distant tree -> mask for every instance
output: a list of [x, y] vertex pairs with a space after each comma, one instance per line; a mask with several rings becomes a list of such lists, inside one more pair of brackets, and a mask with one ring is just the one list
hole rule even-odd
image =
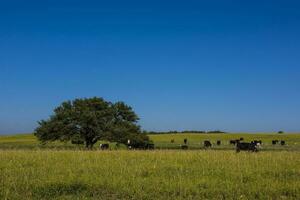
[[206, 131], [192, 130], [187, 130], [180, 132], [183, 133], [197, 133], [201, 134], [206, 133]]
[[284, 131], [279, 131], [278, 134], [284, 134]]
[[[100, 140], [108, 140], [108, 141], [126, 144], [127, 140], [142, 135], [140, 128], [137, 124], [139, 119], [138, 117], [131, 107], [122, 102], [113, 103], [108, 102], [101, 98], [95, 97], [94, 98], [76, 99], [73, 101], [68, 101], [64, 102], [54, 110], [54, 114], [47, 120], [43, 120], [39, 122], [39, 126], [34, 133], [37, 138], [44, 143], [57, 140], [64, 141], [72, 141], [72, 143], [80, 143], [80, 141], [84, 141], [86, 148], [92, 148]], [[146, 136], [144, 136], [146, 141], [150, 139]]]
[[209, 131], [206, 133], [213, 133], [211, 134], [216, 133], [226, 133], [226, 132], [218, 130], [214, 130], [216, 131]]

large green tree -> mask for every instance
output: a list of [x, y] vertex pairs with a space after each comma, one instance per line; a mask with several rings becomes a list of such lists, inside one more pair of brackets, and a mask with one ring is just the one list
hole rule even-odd
[[107, 141], [126, 144], [128, 140], [133, 140], [136, 138], [143, 137], [145, 142], [150, 140], [147, 136], [142, 135], [140, 128], [137, 124], [139, 119], [138, 117], [131, 107], [122, 102], [112, 103], [101, 98], [95, 97], [94, 98], [78, 99], [64, 102], [54, 110], [54, 114], [50, 116], [50, 119], [39, 121], [39, 126], [35, 131], [35, 136], [44, 143], [57, 140], [64, 141], [79, 140], [85, 142], [86, 148], [91, 148], [100, 140], [109, 140]]

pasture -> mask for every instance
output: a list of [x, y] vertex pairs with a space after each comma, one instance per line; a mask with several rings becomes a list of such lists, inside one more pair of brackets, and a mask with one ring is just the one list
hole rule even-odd
[[[129, 151], [125, 150], [103, 151], [84, 151], [81, 147], [57, 142], [42, 147], [32, 135], [21, 135], [0, 137], [0, 199], [126, 199], [250, 199], [300, 199], [300, 155], [299, 146], [300, 134], [282, 135], [260, 134], [251, 135], [247, 134], [227, 134], [205, 135], [197, 134], [171, 135], [152, 135], [151, 138], [159, 149], [154, 151]], [[226, 142], [237, 137], [244, 137], [247, 142], [253, 139], [262, 139], [266, 145], [260, 153], [243, 152], [238, 154], [234, 152], [234, 147]], [[210, 150], [202, 150], [201, 143], [205, 140], [215, 141], [218, 139], [222, 140], [222, 147], [214, 147]], [[184, 151], [174, 148], [181, 144], [186, 137], [193, 150]], [[272, 147], [271, 142], [274, 138], [287, 141], [287, 146], [278, 145]], [[173, 138], [174, 144], [169, 143]]]
[[[188, 139], [188, 144], [190, 149], [203, 149], [203, 142], [207, 140], [212, 142], [213, 146], [212, 149], [217, 150], [230, 150], [235, 149], [234, 145], [230, 145], [228, 141], [237, 139], [244, 138], [244, 141], [249, 142], [256, 140], [262, 140], [263, 144], [262, 149], [264, 151], [286, 150], [295, 151], [300, 151], [300, 134], [276, 134], [266, 133], [256, 134], [240, 133], [235, 134], [174, 134], [150, 135], [150, 137], [155, 143], [157, 148], [162, 149], [178, 149], [185, 139]], [[272, 145], [272, 140], [286, 141], [287, 145], [283, 146], [279, 145]], [[216, 144], [219, 139], [222, 145], [218, 146]], [[174, 143], [171, 143], [171, 140], [174, 140]]]
[[[263, 144], [262, 150], [265, 151], [285, 150], [290, 151], [300, 151], [300, 134], [273, 134], [269, 133], [253, 134], [242, 133], [230, 134], [194, 134], [167, 134], [149, 135], [151, 140], [154, 142], [156, 149], [180, 149], [180, 147], [183, 143], [184, 139], [188, 139], [188, 145], [191, 150], [204, 149], [203, 142], [207, 140], [211, 141], [213, 145], [212, 150], [231, 150], [235, 149], [234, 145], [230, 145], [229, 142], [231, 140], [238, 139], [242, 137], [245, 141], [249, 142], [255, 140], [262, 140]], [[19, 134], [21, 135], [16, 135], [0, 136], [0, 149], [9, 149], [13, 150], [20, 149], [27, 149], [36, 150], [41, 149], [64, 150], [83, 150], [85, 146], [81, 145], [74, 145], [69, 142], [66, 143], [62, 142], [55, 142], [49, 143], [45, 145], [41, 145], [34, 135], [30, 134]], [[272, 145], [272, 140], [282, 140], [286, 141], [286, 146], [276, 145]], [[221, 140], [221, 145], [219, 146], [216, 145], [217, 140]], [[116, 149], [115, 144], [111, 144], [111, 149], [114, 150]], [[121, 145], [118, 149], [126, 149], [126, 147]], [[97, 149], [101, 141], [93, 148]], [[172, 139], [175, 143], [170, 143]]]

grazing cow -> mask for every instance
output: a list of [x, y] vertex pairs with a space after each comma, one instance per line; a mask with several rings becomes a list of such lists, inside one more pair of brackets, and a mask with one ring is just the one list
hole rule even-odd
[[109, 148], [109, 144], [100, 144], [100, 149], [103, 150], [108, 150]]
[[186, 150], [188, 149], [188, 145], [181, 145], [181, 149]]
[[276, 140], [273, 140], [272, 143], [274, 145], [275, 145], [280, 141]]
[[172, 138], [171, 143], [175, 143], [175, 140], [173, 139]]
[[127, 148], [130, 150], [154, 150], [155, 148], [155, 146], [153, 142], [152, 141], [148, 142], [144, 142], [132, 141], [128, 140]]
[[219, 146], [221, 145], [221, 141], [219, 139], [217, 142], [218, 147]]
[[256, 143], [254, 142], [248, 143], [244, 142], [240, 143], [242, 142], [238, 142], [236, 146], [236, 151], [238, 152], [243, 151], [247, 151], [258, 152], [258, 147]]
[[244, 138], [242, 137], [241, 136], [240, 141], [244, 141]]
[[188, 141], [188, 139], [184, 139], [184, 144], [187, 145]]
[[286, 143], [285, 141], [281, 141], [281, 145], [283, 146], [287, 144]]
[[212, 145], [210, 141], [204, 141], [204, 146], [205, 148], [209, 148], [213, 146]]

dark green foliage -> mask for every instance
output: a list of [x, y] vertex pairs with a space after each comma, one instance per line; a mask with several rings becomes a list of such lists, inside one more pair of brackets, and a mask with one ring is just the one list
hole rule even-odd
[[192, 130], [186, 130], [181, 132], [182, 133], [200, 133], [201, 134], [206, 133], [206, 131], [202, 131]]
[[[76, 99], [73, 101], [68, 101], [64, 102], [54, 110], [54, 114], [47, 120], [43, 120], [39, 122], [39, 126], [34, 133], [41, 142], [45, 143], [49, 141], [54, 141], [58, 140], [63, 141], [71, 141], [74, 143], [79, 143], [83, 140], [87, 148], [91, 148], [100, 140], [108, 140], [108, 141], [126, 144], [127, 140], [141, 135], [141, 131], [137, 123], [139, 119], [131, 107], [122, 102], [113, 103], [108, 102], [101, 98], [93, 97], [95, 98], [83, 99]], [[145, 140], [149, 140], [148, 136]]]
[[214, 130], [216, 131], [209, 131], [206, 133], [214, 133], [212, 134], [219, 133], [226, 133], [226, 132], [218, 130]]

